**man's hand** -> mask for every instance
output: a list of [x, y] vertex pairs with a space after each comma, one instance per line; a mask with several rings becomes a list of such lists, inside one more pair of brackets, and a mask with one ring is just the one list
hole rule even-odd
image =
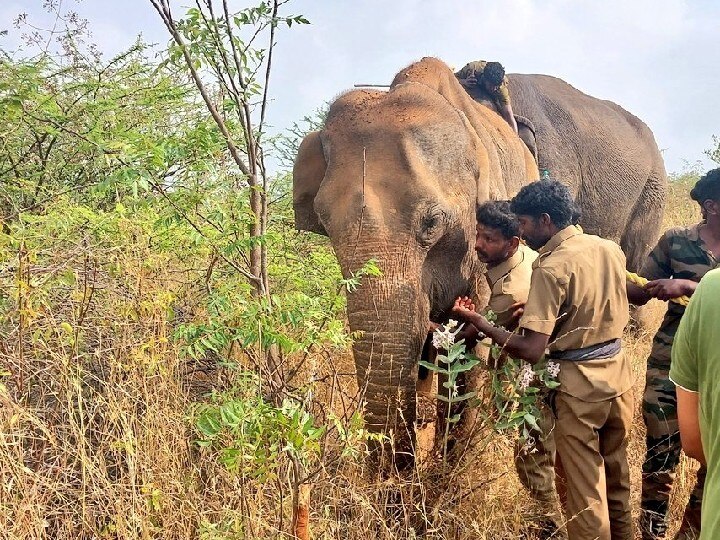
[[642, 287], [628, 280], [626, 283], [626, 291], [627, 297], [629, 302], [635, 305], [640, 306], [647, 304], [648, 301], [652, 299], [652, 295]]
[[514, 330], [517, 326], [521, 317], [524, 313], [525, 302], [518, 302], [511, 305], [507, 310], [512, 312], [512, 316], [511, 320], [506, 327], [509, 330]]
[[452, 311], [454, 313], [466, 320], [474, 315], [476, 315], [475, 310], [475, 305], [469, 297], [465, 296], [466, 297], [458, 297], [455, 302]]
[[647, 283], [644, 287], [644, 290], [653, 297], [663, 301], [667, 301], [679, 297], [692, 295], [697, 285], [694, 281], [683, 279], [658, 279]]
[[428, 334], [432, 334], [442, 326], [438, 323], [429, 320], [427, 330]]
[[464, 343], [467, 349], [471, 349], [476, 346], [478, 335], [478, 329], [471, 323], [466, 323], [462, 329], [456, 336], [456, 342], [461, 341], [459, 340], [464, 339]]

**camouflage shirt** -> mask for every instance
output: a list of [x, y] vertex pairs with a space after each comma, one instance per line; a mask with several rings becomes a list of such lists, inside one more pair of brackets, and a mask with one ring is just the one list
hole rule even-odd
[[[685, 228], [681, 227], [671, 229], [665, 232], [649, 255], [640, 274], [650, 280], [673, 278], [691, 280], [697, 282], [709, 271], [720, 266], [720, 260], [708, 250], [699, 235], [700, 224]], [[681, 319], [685, 311], [685, 307], [668, 301], [668, 308], [661, 325], [654, 338], [648, 365], [655, 368], [669, 369], [670, 365], [672, 343]]]

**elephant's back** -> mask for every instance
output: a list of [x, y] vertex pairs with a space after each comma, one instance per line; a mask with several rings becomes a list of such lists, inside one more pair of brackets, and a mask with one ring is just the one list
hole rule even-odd
[[648, 182], [656, 183], [658, 196], [663, 197], [665, 174], [663, 162], [652, 132], [644, 122], [617, 104], [587, 95], [559, 78], [545, 75], [523, 74], [510, 74], [509, 85], [514, 112], [528, 118], [534, 125], [540, 167], [570, 186], [582, 208], [584, 217], [583, 225], [596, 234], [617, 240], [623, 235], [636, 203], [645, 195]]
[[[562, 110], [564, 119], [579, 131], [594, 131], [599, 130], [604, 133], [628, 136], [632, 134], [655, 146], [653, 134], [646, 124], [637, 117], [612, 101], [604, 100], [588, 95], [559, 78], [541, 74], [509, 74], [509, 84], [513, 106], [516, 112], [533, 120], [533, 116], [537, 116], [537, 109], [556, 111]], [[553, 122], [557, 123], [558, 118], [551, 118]]]

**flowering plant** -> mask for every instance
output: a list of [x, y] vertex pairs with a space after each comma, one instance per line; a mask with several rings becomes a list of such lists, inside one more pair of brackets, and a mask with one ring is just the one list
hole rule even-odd
[[[542, 360], [534, 365], [524, 361], [506, 357], [505, 361], [498, 369], [491, 369], [491, 390], [495, 413], [495, 429], [499, 431], [518, 430], [523, 451], [532, 452], [536, 442], [536, 436], [541, 431], [538, 423], [541, 413], [542, 402], [548, 389], [555, 389], [561, 384], [556, 380], [561, 366], [556, 362]], [[495, 360], [500, 357], [501, 348], [493, 344], [490, 348], [490, 354]]]
[[[561, 385], [557, 380], [561, 366], [557, 362], [549, 361], [543, 358], [534, 365], [522, 360], [512, 359], [499, 345], [482, 343], [490, 348], [491, 365], [500, 367], [490, 368], [492, 400], [495, 411], [495, 431], [518, 430], [523, 453], [535, 451], [536, 435], [540, 435], [541, 429], [538, 423], [541, 413], [542, 402], [549, 390], [555, 389]], [[491, 309], [484, 316], [491, 322], [497, 321], [497, 316]]]
[[[497, 369], [489, 368], [491, 376], [491, 398], [494, 408], [494, 426], [496, 431], [518, 430], [523, 450], [532, 451], [536, 441], [533, 431], [540, 432], [539, 420], [541, 412], [542, 401], [548, 389], [555, 389], [561, 384], [556, 380], [561, 366], [555, 362], [542, 360], [535, 365], [508, 357], [499, 346], [482, 343], [490, 348], [490, 355], [496, 366], [502, 354], [504, 360]], [[445, 423], [445, 441], [447, 441], [450, 424], [458, 422], [460, 414], [452, 414], [450, 406], [455, 403], [470, 400], [478, 395], [474, 391], [459, 395], [457, 381], [458, 376], [479, 364], [480, 360], [473, 354], [467, 351], [464, 339], [455, 342], [464, 325], [458, 325], [457, 321], [451, 320], [433, 332], [433, 345], [438, 351], [438, 365], [420, 360], [421, 365], [432, 371], [446, 376], [446, 380], [442, 385], [446, 391], [440, 391], [436, 398], [448, 403], [448, 416]], [[491, 321], [495, 319], [495, 314], [489, 311], [486, 316]]]
[[459, 421], [460, 413], [453, 414], [453, 404], [472, 399], [478, 394], [474, 391], [459, 395], [458, 378], [461, 373], [468, 371], [480, 363], [479, 359], [473, 354], [466, 350], [464, 338], [456, 342], [456, 338], [465, 325], [451, 319], [444, 325], [433, 331], [432, 344], [438, 351], [437, 357], [438, 365], [422, 360], [418, 363], [433, 372], [443, 375], [445, 380], [442, 384], [444, 390], [440, 390], [436, 397], [447, 404], [447, 416], [445, 423], [444, 442], [443, 447], [447, 446], [450, 425]]

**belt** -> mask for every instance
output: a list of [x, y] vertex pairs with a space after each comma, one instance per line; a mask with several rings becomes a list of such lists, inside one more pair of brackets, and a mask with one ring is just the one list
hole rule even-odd
[[588, 360], [601, 359], [613, 357], [621, 351], [621, 339], [618, 338], [583, 348], [551, 352], [548, 357], [553, 360], [564, 360], [576, 362]]

